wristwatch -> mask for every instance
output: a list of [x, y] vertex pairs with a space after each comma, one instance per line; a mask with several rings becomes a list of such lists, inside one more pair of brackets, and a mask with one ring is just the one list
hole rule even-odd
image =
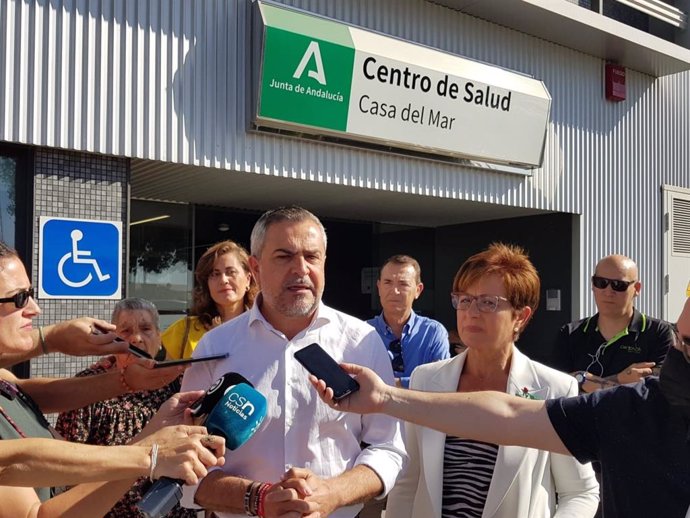
[[578, 384], [579, 390], [582, 391], [583, 389], [583, 385], [584, 383], [587, 379], [585, 371], [579, 371], [574, 376]]

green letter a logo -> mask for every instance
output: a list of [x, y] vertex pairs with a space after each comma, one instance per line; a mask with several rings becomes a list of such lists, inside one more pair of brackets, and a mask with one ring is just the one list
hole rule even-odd
[[311, 41], [300, 62], [293, 75], [293, 78], [300, 79], [304, 71], [312, 56], [314, 56], [315, 66], [316, 64], [316, 70], [308, 70], [307, 75], [317, 81], [322, 85], [326, 86], [326, 80], [319, 45], [317, 41]]

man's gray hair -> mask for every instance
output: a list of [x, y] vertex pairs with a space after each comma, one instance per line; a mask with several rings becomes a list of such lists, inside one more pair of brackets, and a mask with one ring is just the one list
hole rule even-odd
[[299, 206], [292, 205], [281, 207], [267, 211], [260, 217], [253, 228], [250, 239], [250, 246], [251, 254], [255, 257], [260, 257], [265, 242], [265, 238], [267, 230], [271, 225], [285, 221], [298, 223], [307, 220], [313, 221], [321, 231], [324, 243], [324, 249], [326, 249], [327, 243], [326, 231], [319, 219], [311, 212]]
[[115, 323], [119, 317], [120, 313], [124, 311], [137, 311], [141, 310], [149, 312], [155, 325], [156, 329], [160, 329], [159, 320], [159, 314], [155, 305], [151, 302], [145, 299], [132, 297], [133, 298], [126, 298], [117, 302], [113, 310], [111, 318], [111, 322]]

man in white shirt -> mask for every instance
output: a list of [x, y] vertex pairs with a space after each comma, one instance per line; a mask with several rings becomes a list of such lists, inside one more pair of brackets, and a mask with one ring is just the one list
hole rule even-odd
[[[335, 518], [354, 518], [361, 508], [361, 503], [375, 497], [384, 497], [392, 487], [406, 459], [398, 421], [389, 417], [348, 414], [333, 410], [322, 403], [311, 388], [306, 370], [294, 359], [293, 353], [316, 341], [338, 362], [365, 363], [390, 383], [394, 382], [390, 360], [376, 331], [364, 322], [330, 308], [322, 303], [326, 249], [325, 230], [317, 217], [301, 207], [285, 207], [264, 213], [252, 230], [250, 266], [262, 290], [253, 309], [205, 334], [195, 351], [195, 356], [229, 351], [228, 360], [195, 364], [185, 373], [182, 390], [205, 389], [225, 372], [236, 371], [247, 377], [268, 400], [268, 412], [262, 429], [240, 448], [227, 454], [224, 469], [212, 472], [196, 487], [186, 487], [182, 504], [205, 508], [224, 518], [261, 514], [266, 517], [319, 515]], [[371, 445], [362, 451], [361, 442]], [[273, 484], [270, 488], [259, 483]]]

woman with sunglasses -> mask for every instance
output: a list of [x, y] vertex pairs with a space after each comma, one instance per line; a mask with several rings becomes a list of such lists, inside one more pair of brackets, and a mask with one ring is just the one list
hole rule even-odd
[[[52, 380], [29, 384], [15, 378], [9, 371], [0, 370], [0, 503], [0, 518], [15, 518], [19, 516], [64, 517], [102, 516], [140, 476], [160, 477], [167, 476], [195, 483], [207, 473], [206, 467], [222, 464], [224, 445], [222, 438], [214, 437], [210, 441], [205, 428], [183, 425], [185, 410], [201, 393], [178, 395], [168, 400], [146, 429], [127, 446], [93, 446], [57, 442], [40, 410], [57, 411], [56, 407], [40, 408], [41, 399], [55, 403], [60, 399], [46, 397], [48, 390], [66, 397], [63, 406], [69, 408], [74, 402], [64, 390], [64, 386], [78, 386], [83, 380]], [[15, 252], [0, 241], [0, 352], [19, 353], [33, 348], [32, 321], [41, 310], [28, 292], [30, 285], [26, 270]], [[50, 485], [81, 484], [54, 497]], [[75, 398], [81, 402], [85, 397], [81, 394]]]
[[[81, 317], [33, 329], [31, 334], [32, 340], [32, 347], [18, 352], [0, 352], [0, 368], [8, 368], [14, 365], [42, 355], [57, 352], [73, 356], [86, 356], [123, 353], [127, 351], [127, 344], [123, 342], [113, 341], [116, 337], [113, 326], [106, 321], [90, 317]], [[0, 298], [0, 304], [8, 302], [13, 303], [16, 308], [22, 308], [26, 306], [30, 298], [34, 297], [34, 288], [30, 288], [16, 292], [10, 297]]]
[[[398, 518], [504, 518], [593, 517], [599, 500], [599, 488], [590, 465], [582, 465], [570, 457], [514, 446], [502, 446], [450, 436], [422, 426], [405, 423], [405, 443], [411, 461], [389, 496], [386, 514]], [[486, 390], [506, 392], [516, 398], [543, 399], [578, 394], [574, 378], [530, 360], [515, 347], [515, 343], [532, 316], [539, 302], [540, 282], [535, 268], [519, 247], [493, 243], [488, 249], [471, 257], [461, 266], [454, 279], [451, 300], [456, 312], [458, 335], [467, 349], [454, 358], [418, 367], [412, 374], [410, 388], [424, 391], [439, 392], [457, 391], [466, 393]]]
[[673, 334], [670, 324], [642, 313], [633, 306], [641, 290], [638, 268], [633, 260], [623, 255], [611, 255], [599, 260], [591, 280], [593, 296], [598, 310], [597, 314], [562, 326], [555, 348], [552, 366], [575, 376], [582, 392], [591, 392], [621, 384], [634, 383], [646, 376], [656, 373], [656, 368], [660, 367], [673, 341]]

